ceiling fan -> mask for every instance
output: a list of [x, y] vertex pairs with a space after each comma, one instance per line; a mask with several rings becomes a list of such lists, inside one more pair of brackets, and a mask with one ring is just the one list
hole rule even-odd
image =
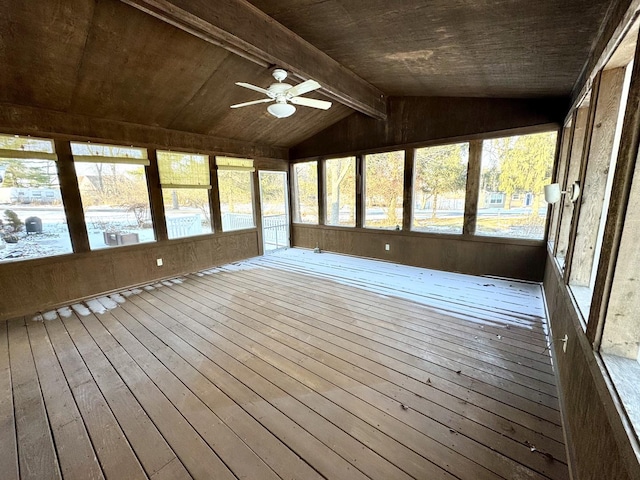
[[304, 94], [318, 89], [321, 87], [319, 83], [313, 80], [307, 80], [295, 86], [283, 82], [287, 76], [287, 72], [282, 69], [275, 69], [272, 74], [277, 83], [272, 83], [267, 89], [261, 88], [248, 83], [236, 82], [236, 85], [265, 94], [268, 98], [232, 105], [231, 108], [238, 108], [261, 103], [276, 102], [268, 106], [267, 111], [277, 118], [285, 118], [291, 116], [296, 110], [295, 105], [299, 105], [326, 110], [330, 108], [332, 104], [331, 102], [301, 97]]

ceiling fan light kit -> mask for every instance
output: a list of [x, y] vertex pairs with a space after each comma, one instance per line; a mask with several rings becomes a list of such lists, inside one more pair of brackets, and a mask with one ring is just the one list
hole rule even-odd
[[267, 111], [276, 118], [285, 118], [291, 116], [297, 110], [293, 104], [319, 109], [326, 110], [332, 106], [331, 102], [301, 97], [300, 95], [319, 89], [321, 87], [319, 83], [313, 80], [308, 80], [295, 86], [283, 82], [287, 76], [287, 72], [282, 69], [275, 69], [272, 74], [276, 81], [266, 89], [250, 84], [242, 82], [236, 82], [236, 85], [262, 93], [268, 97], [268, 98], [231, 105], [231, 108], [240, 108], [246, 106], [263, 103], [277, 102], [267, 107]]
[[272, 115], [277, 118], [285, 118], [291, 116], [296, 110], [295, 106], [287, 103], [275, 103], [267, 107], [267, 111]]

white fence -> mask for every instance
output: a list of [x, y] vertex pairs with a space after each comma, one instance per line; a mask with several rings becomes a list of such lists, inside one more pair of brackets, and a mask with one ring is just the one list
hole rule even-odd
[[271, 215], [262, 217], [264, 247], [266, 251], [289, 247], [289, 224], [287, 215]]
[[202, 222], [201, 217], [198, 213], [194, 215], [177, 217], [167, 217], [167, 223], [168, 237], [171, 239], [198, 235], [202, 233]]
[[227, 231], [244, 229], [253, 228], [255, 227], [253, 215], [251, 214], [227, 213], [222, 213], [222, 221], [223, 231]]

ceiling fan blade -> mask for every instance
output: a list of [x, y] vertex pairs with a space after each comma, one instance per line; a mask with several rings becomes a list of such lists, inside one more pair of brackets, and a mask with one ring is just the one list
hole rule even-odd
[[268, 99], [263, 99], [252, 101], [242, 103], [233, 105], [232, 104], [230, 108], [238, 108], [256, 104], [265, 103], [274, 101], [274, 99], [270, 98], [266, 98]]
[[236, 82], [236, 85], [264, 94], [270, 97], [270, 98], [274, 98], [271, 92], [267, 90], [248, 83], [240, 82]]
[[331, 102], [313, 99], [301, 97], [294, 97], [289, 100], [292, 104], [300, 105], [320, 109], [326, 110], [333, 106]]
[[320, 84], [314, 80], [308, 80], [304, 82], [292, 87], [284, 92], [288, 97], [296, 97], [312, 91], [321, 88]]

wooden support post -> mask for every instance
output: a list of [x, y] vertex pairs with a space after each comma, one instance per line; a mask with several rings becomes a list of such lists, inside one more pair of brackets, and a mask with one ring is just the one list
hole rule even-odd
[[464, 217], [462, 235], [475, 235], [477, 222], [477, 215], [479, 196], [481, 167], [482, 155], [482, 140], [474, 140], [469, 142], [469, 156], [467, 176]]
[[325, 225], [326, 215], [326, 200], [327, 198], [326, 193], [325, 170], [325, 160], [320, 158], [317, 162], [317, 181], [318, 185], [317, 189], [318, 195], [318, 225], [321, 226]]
[[150, 165], [146, 167], [146, 174], [147, 184], [151, 214], [156, 241], [164, 241], [168, 239], [168, 234], [165, 216], [163, 199], [157, 160], [157, 153], [155, 149], [147, 149]]
[[627, 211], [640, 143], [640, 42], [637, 41], [630, 87], [628, 97], [615, 172], [599, 262], [595, 281], [592, 305], [587, 325], [587, 335], [596, 350], [599, 349], [610, 297], [619, 254], [623, 228]]
[[[591, 140], [594, 128], [595, 120], [595, 115], [599, 101], [601, 73], [599, 71], [593, 81], [587, 122], [584, 137], [583, 147], [581, 153], [579, 174], [578, 179], [579, 185], [582, 191], [584, 184], [584, 178], [588, 163], [591, 145]], [[564, 279], [565, 283], [569, 284], [573, 254], [575, 248], [578, 222], [584, 192], [581, 192], [580, 200], [574, 203], [573, 212], [569, 234], [567, 253], [565, 258]]]
[[414, 178], [415, 148], [409, 148], [405, 150], [403, 194], [403, 213], [402, 230], [407, 232], [411, 230], [413, 217], [413, 186]]
[[262, 224], [262, 215], [260, 194], [259, 173], [257, 168], [252, 175], [252, 200], [254, 208], [254, 222], [257, 229], [258, 254], [261, 256], [264, 255], [263, 233]]
[[355, 228], [363, 228], [366, 220], [364, 217], [364, 203], [366, 200], [365, 196], [366, 186], [366, 179], [364, 173], [366, 167], [364, 155], [357, 155], [355, 158], [355, 172], [356, 176], [355, 181], [355, 186], [356, 190], [355, 195]]
[[219, 185], [217, 171], [217, 167], [215, 161], [215, 156], [211, 155], [209, 158], [209, 164], [211, 188], [209, 195], [211, 214], [212, 228], [214, 233], [222, 232], [222, 217], [220, 203], [220, 198]]
[[289, 201], [290, 223], [293, 223], [294, 219], [298, 219], [301, 218], [299, 207], [299, 201], [295, 201], [298, 197], [299, 193], [298, 180], [297, 176], [295, 173], [296, 164], [291, 164], [289, 168]]
[[75, 167], [69, 141], [56, 139], [55, 141], [55, 148], [58, 159], [56, 163], [61, 192], [72, 246], [74, 253], [90, 252], [90, 247], [81, 197], [79, 189]]
[[568, 270], [569, 284], [589, 287], [590, 283], [604, 203], [607, 192], [607, 179], [614, 145], [616, 128], [625, 75], [625, 67], [603, 71], [601, 78], [590, 144], [585, 168], [580, 182], [581, 187], [580, 204], [574, 245], [572, 251], [572, 258]]

